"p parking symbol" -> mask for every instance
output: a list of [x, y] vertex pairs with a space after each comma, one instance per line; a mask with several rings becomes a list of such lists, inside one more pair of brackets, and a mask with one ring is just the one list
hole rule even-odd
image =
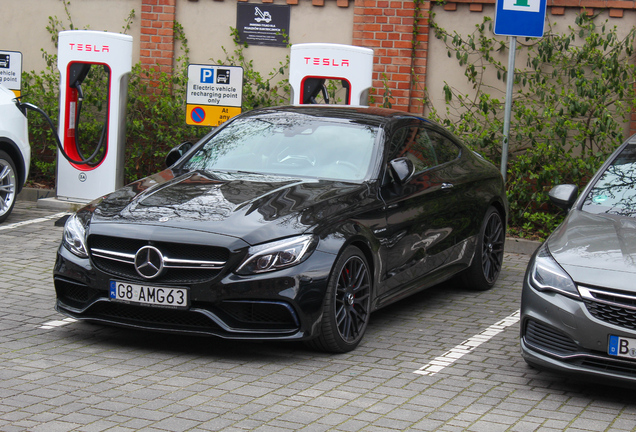
[[214, 83], [214, 69], [210, 68], [202, 68], [201, 71], [201, 75], [200, 79], [201, 83]]

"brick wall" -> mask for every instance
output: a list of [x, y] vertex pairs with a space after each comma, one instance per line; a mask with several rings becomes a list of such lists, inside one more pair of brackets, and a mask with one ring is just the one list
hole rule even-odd
[[[162, 72], [171, 74], [173, 69], [175, 46], [173, 28], [176, 12], [177, 0], [142, 0], [141, 15], [140, 63], [145, 70], [153, 69], [157, 75]], [[348, 8], [351, 0], [311, 0], [313, 6], [318, 7], [324, 6], [326, 1], [335, 1], [338, 7]], [[299, 0], [285, 0], [288, 5], [298, 5]], [[260, 0], [264, 3], [273, 3], [275, 0]], [[151, 76], [150, 81], [152, 87], [154, 81]], [[243, 2], [247, 0], [227, 0]], [[194, 3], [200, 0], [187, 0]]]
[[[143, 68], [147, 70], [151, 69], [155, 70], [156, 74], [163, 72], [170, 74], [172, 73], [174, 54], [174, 41], [173, 26], [175, 19], [176, 0], [142, 0], [141, 13], [140, 61]], [[154, 81], [151, 76], [150, 81], [152, 87]]]
[[[429, 16], [432, 5], [431, 1], [417, 0], [354, 0], [353, 45], [372, 48], [374, 53], [373, 85], [376, 99], [375, 106], [383, 103], [385, 78], [389, 89], [393, 108], [421, 114], [424, 108], [422, 102], [425, 97], [424, 89], [428, 56]], [[174, 59], [174, 47], [173, 24], [178, 0], [142, 0], [140, 62], [145, 69], [155, 68], [159, 72], [171, 73]], [[553, 15], [563, 15], [566, 8], [576, 8], [591, 14], [608, 8], [610, 17], [622, 18], [625, 10], [636, 10], [636, 1], [622, 0], [547, 0], [548, 12]], [[496, 0], [449, 0], [440, 7], [449, 14], [457, 9], [458, 4], [467, 3], [471, 12], [481, 13], [484, 5], [494, 5]], [[313, 7], [322, 7], [327, 2], [335, 1], [338, 6], [344, 8], [351, 7], [352, 0], [311, 0]], [[632, 133], [636, 133], [636, 112], [632, 117], [630, 127]], [[293, 6], [304, 0], [286, 0], [286, 3]], [[259, 0], [266, 4], [275, 0]], [[219, 1], [249, 1], [245, 0], [214, 0]], [[206, 0], [187, 0], [192, 1], [210, 1]], [[411, 80], [411, 71], [415, 78]]]
[[[375, 54], [373, 76], [373, 85], [376, 91], [376, 104], [381, 104], [385, 92], [384, 83], [386, 80], [392, 99], [392, 107], [399, 110], [421, 113], [423, 109], [422, 100], [424, 96], [423, 90], [426, 74], [428, 39], [428, 15], [431, 5], [430, 1], [415, 2], [411, 0], [356, 0], [354, 7], [354, 25], [353, 44], [374, 49]], [[411, 80], [411, 71], [416, 76], [415, 80]]]

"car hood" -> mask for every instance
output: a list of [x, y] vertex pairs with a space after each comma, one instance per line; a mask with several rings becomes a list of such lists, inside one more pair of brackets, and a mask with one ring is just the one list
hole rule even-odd
[[178, 176], [169, 169], [162, 172], [130, 184], [92, 203], [86, 210], [91, 211], [90, 224], [116, 223], [154, 225], [219, 234], [240, 238], [251, 245], [304, 232], [321, 221], [328, 221], [353, 207], [368, 195], [368, 185], [311, 179], [301, 179], [258, 174], [190, 172]]
[[550, 252], [557, 261], [568, 273], [576, 283], [636, 292], [636, 285], [634, 281], [636, 274], [636, 219], [629, 217], [622, 217], [593, 214], [578, 210], [573, 210], [558, 229], [548, 238], [548, 247]]

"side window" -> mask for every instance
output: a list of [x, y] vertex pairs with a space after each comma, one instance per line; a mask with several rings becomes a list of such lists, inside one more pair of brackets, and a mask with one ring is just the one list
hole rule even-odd
[[406, 127], [395, 132], [391, 139], [390, 146], [390, 159], [405, 157], [409, 159], [413, 162], [416, 174], [437, 165], [436, 155], [431, 141], [424, 128]]
[[402, 153], [402, 150], [406, 144], [409, 135], [412, 128], [408, 127], [404, 127], [397, 130], [393, 135], [390, 142], [389, 159], [394, 159], [402, 156], [397, 156]]
[[450, 139], [435, 131], [431, 130], [427, 130], [428, 135], [433, 149], [437, 159], [437, 164], [443, 164], [451, 161], [457, 158], [460, 154], [460, 150]]
[[418, 128], [414, 146], [410, 150], [411, 154], [417, 157], [421, 162], [419, 167], [416, 163], [416, 172], [420, 172], [435, 166], [438, 164], [432, 141], [424, 128]]

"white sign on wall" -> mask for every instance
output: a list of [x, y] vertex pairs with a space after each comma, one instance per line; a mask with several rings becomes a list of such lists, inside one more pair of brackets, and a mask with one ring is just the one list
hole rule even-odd
[[22, 53], [14, 51], [0, 51], [0, 84], [14, 92], [18, 98], [21, 94], [21, 85], [22, 63]]

